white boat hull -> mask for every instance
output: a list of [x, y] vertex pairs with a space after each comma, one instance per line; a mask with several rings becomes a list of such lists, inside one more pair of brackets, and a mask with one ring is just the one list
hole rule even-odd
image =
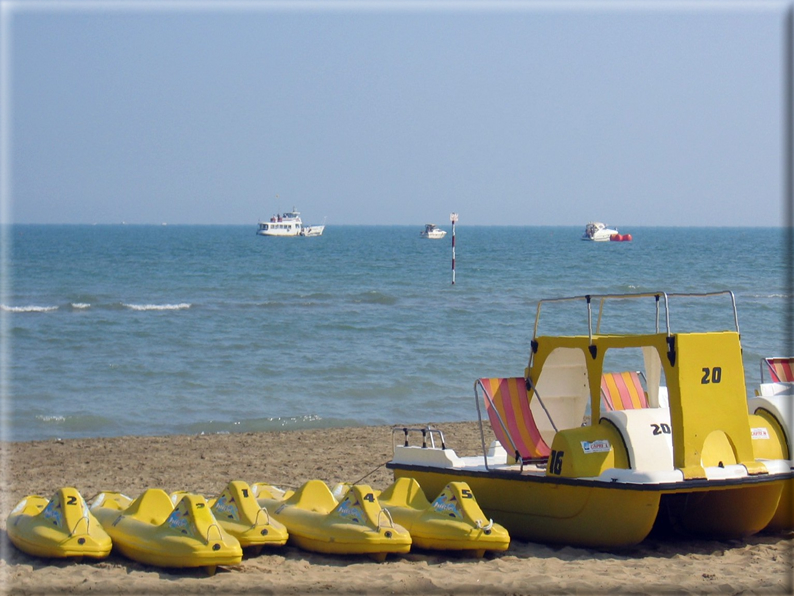
[[612, 235], [617, 234], [617, 230], [604, 230], [597, 233], [592, 237], [583, 237], [583, 240], [598, 242], [603, 242], [610, 241]]
[[324, 225], [319, 226], [311, 226], [305, 227], [301, 230], [300, 235], [302, 236], [309, 237], [322, 236], [324, 229]]
[[299, 236], [300, 235], [299, 231], [291, 232], [292, 231], [272, 230], [260, 230], [256, 233], [259, 235], [266, 236], [289, 237]]

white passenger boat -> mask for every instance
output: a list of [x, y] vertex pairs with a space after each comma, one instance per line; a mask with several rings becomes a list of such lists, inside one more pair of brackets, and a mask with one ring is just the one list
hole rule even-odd
[[593, 241], [624, 241], [632, 239], [630, 234], [621, 235], [616, 228], [611, 228], [601, 222], [589, 222], [586, 226], [585, 231], [582, 236], [582, 240]]
[[306, 236], [322, 236], [325, 225], [304, 226], [299, 213], [293, 206], [293, 210], [272, 216], [269, 221], [259, 221], [257, 234], [265, 236], [281, 236], [285, 237]]
[[269, 221], [265, 222], [260, 221], [257, 234], [265, 236], [299, 236], [302, 228], [302, 221], [299, 214], [294, 207], [292, 211], [272, 216]]
[[446, 235], [446, 231], [439, 228], [434, 224], [430, 223], [425, 225], [425, 229], [420, 233], [421, 238], [436, 239], [441, 239]]

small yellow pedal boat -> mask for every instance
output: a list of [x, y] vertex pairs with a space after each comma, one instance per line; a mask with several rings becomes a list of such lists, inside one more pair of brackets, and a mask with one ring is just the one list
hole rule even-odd
[[85, 557], [100, 559], [108, 556], [112, 547], [112, 542], [110, 537], [90, 511], [84, 499], [76, 488], [66, 487], [58, 490], [50, 500], [37, 495], [30, 495], [21, 500], [8, 516], [6, 525], [9, 538], [16, 547], [28, 554], [41, 557], [63, 558], [72, 557], [78, 558]]
[[508, 549], [510, 542], [509, 533], [504, 527], [491, 521], [484, 515], [468, 485], [464, 482], [450, 482], [432, 503], [428, 502], [418, 482], [409, 476], [398, 479], [379, 496], [380, 505], [389, 511], [396, 523], [405, 527], [411, 535], [413, 544], [419, 548], [441, 550], [471, 551], [478, 557], [482, 557], [486, 551], [503, 551]]
[[[222, 527], [239, 541], [242, 548], [251, 550], [257, 555], [264, 546], [271, 547], [285, 545], [288, 539], [288, 532], [285, 526], [270, 516], [267, 510], [259, 506], [250, 486], [246, 482], [240, 481], [231, 481], [218, 497], [208, 499], [208, 503], [215, 518]], [[187, 493], [181, 492], [171, 493], [171, 501], [176, 504]]]
[[335, 499], [327, 485], [319, 480], [311, 480], [290, 495], [261, 482], [252, 486], [259, 505], [268, 509], [273, 517], [285, 525], [289, 531], [290, 541], [299, 547], [309, 551], [334, 554], [366, 554], [378, 561], [384, 561], [388, 553], [408, 553], [411, 545], [411, 537], [407, 530], [394, 522], [388, 512], [381, 507], [373, 489], [366, 485], [353, 485], [340, 502]]
[[91, 505], [91, 510], [110, 536], [120, 552], [129, 558], [146, 564], [164, 567], [205, 567], [210, 575], [214, 574], [217, 565], [236, 565], [242, 560], [242, 549], [238, 540], [225, 531], [215, 518], [204, 497], [192, 494], [185, 494], [175, 507], [165, 490], [153, 488], [147, 490], [134, 500], [120, 493], [108, 492], [100, 493]]

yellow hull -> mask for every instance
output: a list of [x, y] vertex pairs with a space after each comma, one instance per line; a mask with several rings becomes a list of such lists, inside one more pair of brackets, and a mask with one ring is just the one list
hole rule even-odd
[[765, 529], [771, 532], [787, 532], [794, 531], [794, 480], [789, 480], [784, 482], [779, 504], [773, 517]]
[[[205, 567], [212, 568], [216, 566], [236, 565], [240, 563], [242, 558], [242, 553], [229, 552], [221, 554], [203, 549], [192, 548], [183, 541], [158, 539], [155, 545], [152, 540], [145, 538], [131, 538], [128, 533], [116, 539], [116, 547], [123, 555], [132, 560], [149, 565], [168, 568], [188, 568]], [[138, 531], [135, 527], [131, 531]]]
[[576, 487], [563, 484], [540, 483], [472, 475], [446, 475], [441, 472], [394, 469], [395, 478], [406, 476], [416, 478], [427, 496], [441, 490], [451, 480], [463, 480], [470, 486], [483, 512], [507, 529], [511, 537], [540, 542], [562, 543], [593, 547], [625, 546], [640, 543], [652, 529], [658, 509], [660, 494], [647, 491], [620, 491], [600, 488]]
[[419, 484], [413, 478], [399, 478], [378, 497], [381, 505], [389, 511], [395, 522], [409, 531], [414, 546], [424, 549], [440, 550], [470, 551], [481, 557], [487, 551], [503, 551], [509, 549], [510, 535], [506, 529], [487, 517], [480, 508], [470, 487], [464, 482], [449, 482], [431, 503], [425, 496]]
[[286, 545], [289, 537], [288, 531], [281, 523], [271, 518], [267, 523], [256, 523], [252, 525], [231, 521], [224, 521], [219, 519], [219, 522], [228, 533], [237, 539], [243, 549], [250, 548], [255, 549], [265, 547], [278, 547]]
[[206, 567], [212, 572], [217, 565], [236, 565], [242, 560], [242, 549], [238, 541], [224, 530], [213, 516], [204, 498], [197, 495], [185, 495], [174, 508], [167, 493], [159, 489], [149, 489], [134, 501], [117, 493], [100, 493], [91, 510], [113, 540], [114, 546], [124, 555], [139, 562], [160, 567]]
[[365, 485], [355, 485], [338, 503], [324, 483], [318, 480], [308, 482], [286, 499], [269, 491], [264, 484], [256, 484], [258, 505], [266, 508], [270, 514], [288, 529], [290, 543], [309, 551], [331, 554], [366, 554], [382, 561], [388, 553], [408, 553], [411, 546], [411, 536], [405, 528], [393, 522], [380, 506], [373, 490]]
[[73, 558], [86, 557], [100, 559], [108, 556], [112, 548], [112, 542], [110, 537], [91, 513], [77, 490], [73, 488], [59, 489], [51, 500], [35, 495], [28, 496], [17, 505], [7, 519], [7, 531], [9, 539], [19, 550], [34, 556], [50, 558]]
[[715, 539], [741, 539], [752, 535], [768, 527], [777, 510], [785, 480], [745, 485], [729, 488], [713, 488], [709, 489], [672, 491], [663, 494], [659, 522], [663, 524], [668, 523], [674, 530], [686, 535]]
[[[427, 495], [432, 495], [452, 480], [462, 480], [468, 483], [484, 513], [506, 528], [511, 536], [544, 543], [559, 543], [589, 547], [619, 547], [637, 544], [646, 538], [658, 521], [688, 535], [713, 538], [741, 538], [754, 534], [767, 526], [775, 513], [781, 494], [783, 481], [726, 486], [681, 487], [660, 489], [615, 487], [603, 482], [550, 482], [528, 476], [507, 478], [480, 473], [446, 473], [442, 470], [394, 469], [395, 478], [411, 477], [417, 480]], [[659, 516], [660, 503], [670, 501], [664, 508], [665, 516]]]
[[328, 527], [322, 528], [320, 534], [308, 526], [301, 527], [301, 521], [296, 520], [289, 525], [293, 528], [290, 534], [290, 542], [304, 550], [319, 553], [341, 555], [369, 555], [380, 560], [384, 560], [387, 554], [404, 554], [410, 551], [411, 542], [404, 540], [398, 540], [385, 543], [381, 540], [372, 540], [369, 536], [362, 534], [356, 536], [348, 535], [340, 539], [333, 538], [328, 534], [334, 534], [338, 535], [344, 533], [338, 528]]

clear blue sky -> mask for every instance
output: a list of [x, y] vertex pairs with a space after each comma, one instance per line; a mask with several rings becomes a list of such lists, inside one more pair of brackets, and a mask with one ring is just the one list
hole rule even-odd
[[460, 225], [582, 225], [595, 218], [628, 230], [631, 225], [776, 226], [784, 222], [784, 27], [788, 2], [678, 2], [318, 3], [8, 2], [3, 0], [3, 82], [4, 213], [17, 223], [90, 223], [249, 224], [295, 206], [309, 223], [346, 224], [447, 224], [451, 210], [460, 212]]

